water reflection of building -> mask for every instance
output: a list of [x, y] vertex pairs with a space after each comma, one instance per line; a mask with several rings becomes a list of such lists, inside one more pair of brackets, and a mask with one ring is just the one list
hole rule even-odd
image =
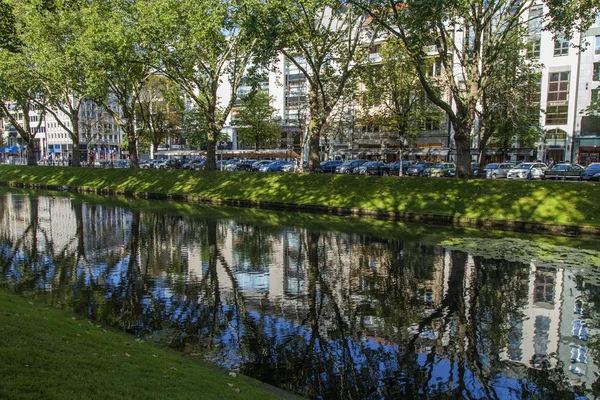
[[598, 368], [592, 361], [587, 345], [588, 331], [586, 310], [582, 300], [581, 288], [577, 282], [576, 271], [555, 268], [539, 267], [531, 262], [526, 303], [523, 308], [524, 318], [520, 321], [514, 321], [509, 334], [510, 343], [501, 356], [502, 359], [519, 362], [529, 367], [539, 367], [542, 361], [547, 360], [555, 367], [561, 361], [565, 374], [575, 386], [586, 382], [588, 386], [595, 381]]

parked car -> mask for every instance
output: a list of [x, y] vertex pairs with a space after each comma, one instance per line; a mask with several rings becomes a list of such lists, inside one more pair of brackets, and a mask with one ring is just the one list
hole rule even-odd
[[251, 167], [251, 171], [259, 171], [260, 167], [267, 164], [269, 164], [274, 161], [272, 160], [261, 160], [254, 162]]
[[153, 160], [148, 160], [144, 161], [139, 164], [139, 167], [143, 169], [153, 169], [157, 163], [158, 160], [157, 160], [151, 159]]
[[323, 162], [321, 165], [321, 169], [323, 173], [335, 173], [337, 167], [342, 165], [344, 161], [340, 160], [330, 160]]
[[581, 180], [600, 181], [600, 163], [591, 163], [583, 172], [582, 170], [581, 176]]
[[555, 164], [552, 168], [545, 170], [542, 179], [558, 179], [565, 180], [569, 179], [576, 180], [580, 180], [581, 174], [584, 170], [584, 168], [577, 164], [565, 163]]
[[155, 165], [155, 168], [160, 169], [181, 169], [182, 164], [181, 160], [177, 159], [165, 159], [167, 160], [162, 160]]
[[507, 174], [507, 179], [541, 179], [544, 172], [547, 168], [546, 164], [540, 163], [526, 162], [519, 165], [509, 170]]
[[485, 177], [488, 179], [497, 179], [506, 178], [509, 170], [515, 167], [515, 164], [511, 163], [491, 163], [486, 165], [484, 169], [485, 171]]
[[457, 169], [455, 163], [439, 163], [424, 169], [422, 176], [441, 177], [449, 177], [452, 173], [449, 171]]
[[202, 170], [204, 167], [205, 163], [205, 159], [201, 159], [197, 158], [199, 159], [191, 159], [186, 162], [182, 165], [182, 168], [188, 170]]
[[359, 167], [365, 163], [369, 161], [367, 160], [362, 159], [358, 159], [356, 160], [349, 160], [345, 162], [341, 165], [337, 167], [335, 173], [342, 174], [350, 174], [354, 173], [354, 169]]
[[433, 166], [435, 164], [432, 162], [420, 162], [414, 165], [413, 165], [407, 169], [407, 175], [410, 176], [422, 176], [424, 170]]
[[232, 170], [239, 171], [251, 171], [253, 167], [253, 165], [258, 160], [251, 159], [247, 159], [245, 160], [240, 160], [240, 162], [234, 165], [234, 169], [233, 167]]
[[385, 163], [381, 161], [370, 161], [372, 162], [367, 162], [363, 164], [357, 168], [355, 168], [355, 174], [366, 175], [378, 175], [380, 176], [384, 174]]
[[384, 166], [384, 171], [386, 175], [393, 175], [397, 176], [400, 175], [400, 165], [402, 165], [402, 175], [406, 175], [407, 171], [408, 168], [416, 163], [416, 161], [414, 160], [401, 160], [403, 161], [398, 161], [386, 164], [385, 168]]
[[289, 165], [293, 165], [293, 164], [287, 161], [283, 160], [276, 160], [266, 165], [262, 165], [259, 169], [260, 172], [281, 172], [284, 167]]

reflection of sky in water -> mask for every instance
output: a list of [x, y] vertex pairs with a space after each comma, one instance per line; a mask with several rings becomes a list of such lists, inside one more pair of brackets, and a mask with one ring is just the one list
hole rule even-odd
[[[99, 209], [96, 221], [107, 221], [98, 216], [115, 215], [96, 238], [90, 232], [102, 230], [92, 224], [93, 210], [83, 211], [86, 255], [71, 271], [78, 249], [70, 246], [75, 229], [53, 227], [54, 247], [45, 244], [33, 266], [24, 240], [0, 278], [23, 289], [65, 293], [67, 303], [94, 315], [94, 307], [124, 307], [105, 314], [119, 316], [116, 323], [150, 339], [155, 333], [155, 318], [165, 318], [160, 327], [168, 329], [184, 348], [189, 344], [200, 347], [207, 359], [267, 380], [279, 374], [268, 373], [277, 366], [289, 368], [291, 373], [312, 379], [313, 389], [293, 388], [312, 398], [312, 390], [322, 390], [324, 397], [348, 397], [336, 387], [316, 386], [317, 377], [334, 385], [361, 388], [350, 397], [376, 398], [393, 396], [412, 384], [421, 396], [449, 393], [454, 389], [463, 390], [462, 395], [477, 398], [519, 398], [525, 388], [535, 391], [536, 383], [525, 381], [528, 369], [540, 367], [534, 363], [559, 360], [565, 364], [559, 379], [584, 381], [588, 388], [598, 372], [591, 349], [593, 304], [587, 303], [586, 290], [598, 290], [586, 272], [491, 260], [476, 260], [471, 256], [420, 243], [326, 232], [315, 234], [299, 228], [263, 231], [245, 226], [244, 235], [238, 235], [233, 221], [195, 220], [160, 216], [163, 225], [151, 226], [151, 218], [134, 218], [128, 210]], [[4, 224], [0, 245], [2, 260], [8, 260], [21, 231]], [[212, 223], [219, 253], [215, 265], [208, 261], [207, 238], [199, 233]], [[135, 237], [131, 227], [138, 220], [144, 241], [133, 253], [127, 243]], [[273, 384], [289, 384], [293, 379], [283, 372]], [[19, 210], [26, 221], [27, 202], [19, 199]], [[87, 292], [87, 286], [100, 289], [99, 298]], [[254, 232], [261, 235], [246, 248], [243, 238], [252, 241]], [[68, 222], [71, 204], [60, 214]], [[212, 333], [210, 323], [215, 316], [219, 326]], [[215, 300], [215, 282], [221, 297]], [[62, 286], [70, 281], [74, 283], [71, 289]], [[160, 231], [173, 226], [172, 233]], [[45, 235], [51, 230], [39, 227]], [[151, 241], [146, 232], [154, 232]]]

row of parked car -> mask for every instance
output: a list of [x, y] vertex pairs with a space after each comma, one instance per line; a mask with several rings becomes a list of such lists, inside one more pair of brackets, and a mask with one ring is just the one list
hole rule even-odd
[[560, 163], [549, 167], [545, 164], [540, 162], [525, 162], [520, 164], [506, 163], [494, 163], [486, 165], [485, 170], [486, 174], [486, 178], [495, 179], [505, 178], [512, 179], [531, 179], [554, 180], [573, 180], [600, 181], [600, 163], [593, 163], [585, 167], [578, 164], [568, 163]]
[[[486, 164], [483, 171], [479, 174], [477, 162], [471, 165], [474, 175], [483, 176], [488, 179], [536, 179], [583, 180], [600, 181], [600, 163], [592, 163], [586, 168], [578, 164], [560, 163], [550, 167], [540, 162], [525, 162], [519, 163], [503, 162]], [[405, 160], [388, 163], [363, 159], [346, 160], [331, 160], [321, 163], [321, 172], [326, 173], [365, 175], [399, 175], [402, 169], [402, 175], [411, 176], [440, 177], [454, 177], [456, 173], [456, 165], [451, 162], [437, 162], [414, 160]], [[229, 159], [217, 161], [217, 169], [229, 171], [286, 172], [292, 172], [297, 164], [284, 160]], [[139, 164], [143, 168], [204, 170], [205, 159], [193, 159], [185, 160], [169, 159], [167, 160], [151, 160]], [[305, 161], [304, 168], [308, 167]]]

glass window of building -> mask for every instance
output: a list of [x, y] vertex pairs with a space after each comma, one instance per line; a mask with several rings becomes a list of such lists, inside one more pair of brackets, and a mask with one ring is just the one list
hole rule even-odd
[[546, 119], [546, 125], [563, 125], [567, 123], [568, 117], [568, 105], [569, 85], [570, 71], [564, 71], [562, 72], [554, 72], [549, 74], [549, 82], [547, 96]]
[[564, 38], [560, 36], [559, 36], [555, 39], [554, 46], [554, 56], [566, 56], [569, 54], [569, 50], [570, 42]]

